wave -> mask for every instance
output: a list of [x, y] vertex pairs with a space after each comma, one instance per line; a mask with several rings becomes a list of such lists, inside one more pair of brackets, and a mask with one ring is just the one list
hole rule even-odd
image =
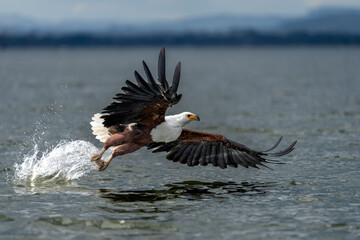
[[13, 166], [15, 171], [14, 178], [15, 181], [27, 182], [29, 181], [33, 183], [40, 182], [42, 183], [47, 182], [69, 181], [80, 178], [97, 169], [94, 163], [90, 162], [91, 156], [99, 151], [92, 143], [82, 140], [68, 141], [62, 140], [53, 148], [42, 153], [40, 152], [37, 144], [35, 144], [33, 149], [31, 152], [24, 156], [22, 163], [17, 163]]

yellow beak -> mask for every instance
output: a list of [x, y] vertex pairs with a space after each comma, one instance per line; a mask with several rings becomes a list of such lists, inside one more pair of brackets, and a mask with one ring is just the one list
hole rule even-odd
[[188, 119], [193, 120], [200, 121], [200, 117], [194, 114], [191, 114], [188, 118]]

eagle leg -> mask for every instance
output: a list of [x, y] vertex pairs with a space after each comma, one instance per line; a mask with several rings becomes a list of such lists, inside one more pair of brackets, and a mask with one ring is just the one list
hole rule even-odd
[[98, 167], [98, 171], [104, 171], [109, 165], [111, 161], [114, 157], [113, 158], [113, 153], [108, 160], [105, 160], [107, 161], [101, 159], [100, 162], [95, 162], [95, 163]]
[[101, 171], [104, 171], [109, 165], [113, 158], [126, 154], [131, 153], [143, 147], [143, 145], [141, 145], [133, 143], [128, 143], [121, 145], [115, 149], [113, 153], [111, 155], [108, 160], [104, 161], [105, 160], [100, 159], [100, 162], [95, 162], [95, 164], [100, 168], [97, 170]]
[[102, 156], [108, 148], [104, 147], [103, 147], [101, 151], [98, 153], [93, 155], [91, 159], [91, 161], [95, 163], [98, 167], [99, 169], [103, 167], [104, 165], [104, 160], [100, 158], [102, 157]]
[[91, 157], [91, 161], [96, 163], [96, 162], [100, 161], [102, 156], [108, 148], [107, 148], [104, 146], [99, 153], [95, 154]]
[[106, 140], [103, 147], [100, 152], [92, 156], [91, 161], [95, 163], [99, 168], [100, 169], [104, 169], [104, 171], [109, 164], [109, 162], [106, 166], [106, 161], [102, 159], [101, 158], [106, 151], [111, 147], [118, 146], [125, 143], [129, 137], [126, 137], [123, 132], [119, 134], [115, 134], [106, 139]]

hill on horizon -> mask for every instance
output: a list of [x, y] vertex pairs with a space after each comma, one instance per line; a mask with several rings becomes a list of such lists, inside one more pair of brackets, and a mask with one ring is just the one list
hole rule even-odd
[[88, 21], [70, 20], [58, 22], [48, 22], [46, 23], [22, 16], [16, 15], [0, 15], [0, 34], [25, 35], [23, 34], [42, 35], [55, 35], [53, 36], [81, 33], [112, 36], [119, 36], [148, 35], [162, 33], [171, 33], [175, 34], [184, 33], [197, 33], [201, 32], [208, 33], [224, 33], [242, 30], [242, 31], [251, 30], [261, 32], [295, 32], [299, 31], [312, 33], [316, 32], [360, 34], [360, 9], [323, 7], [309, 12], [306, 16], [298, 17], [270, 16], [235, 15], [231, 14], [222, 14], [189, 18], [162, 22], [159, 21], [146, 23], [124, 23], [105, 21]]

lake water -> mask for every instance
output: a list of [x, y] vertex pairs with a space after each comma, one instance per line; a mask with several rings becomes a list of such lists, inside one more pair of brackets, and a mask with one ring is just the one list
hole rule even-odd
[[333, 239], [360, 239], [360, 48], [309, 48], [305, 47], [283, 48], [167, 48], [167, 73], [170, 80], [177, 61], [182, 60], [182, 77], [178, 91], [183, 94], [182, 102], [170, 109], [169, 114], [187, 111], [198, 113], [202, 122], [192, 122], [188, 128], [219, 133], [253, 148], [261, 150], [270, 147], [280, 136], [284, 136], [281, 148], [298, 139], [296, 149], [290, 154], [279, 159], [287, 164], [270, 166], [275, 170], [238, 168], [192, 167], [167, 161], [164, 153], [153, 154], [145, 149], [115, 159], [105, 172], [98, 172], [93, 164], [89, 162], [90, 156], [102, 147], [92, 134], [89, 123], [92, 115], [110, 103], [114, 94], [120, 91], [126, 79], [134, 79], [133, 72], [136, 68], [142, 72], [141, 61], [146, 60], [152, 70], [156, 70], [159, 48], [143, 48], [121, 49], [28, 49], [0, 50], [0, 239], [73, 239]]

